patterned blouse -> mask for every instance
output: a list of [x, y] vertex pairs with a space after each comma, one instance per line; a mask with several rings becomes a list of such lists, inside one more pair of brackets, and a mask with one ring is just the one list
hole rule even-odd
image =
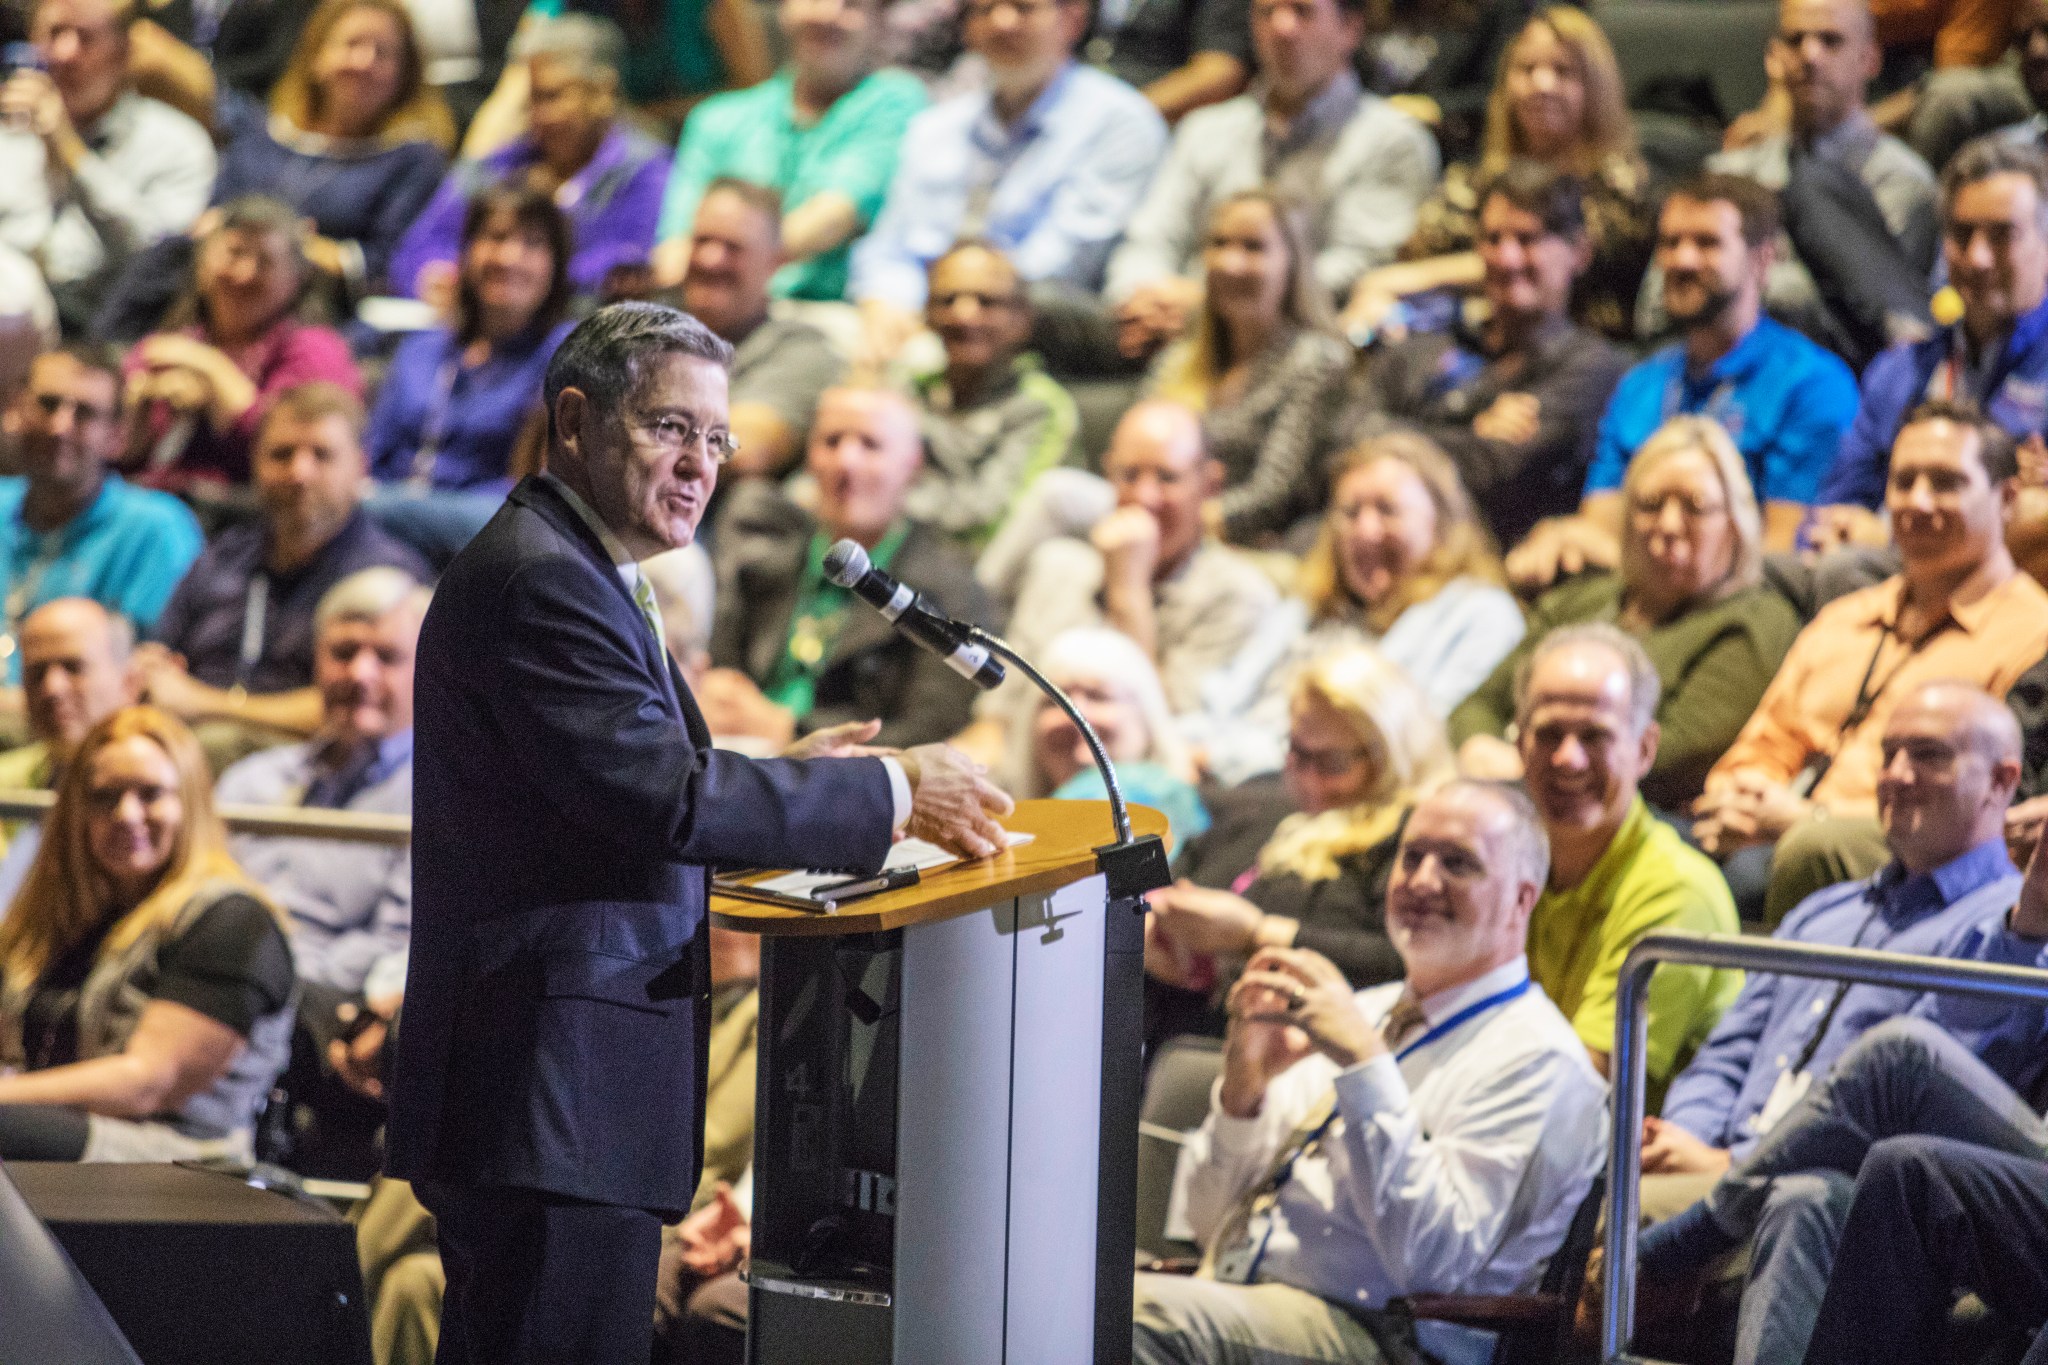
[[[1632, 339], [1636, 298], [1654, 246], [1655, 212], [1645, 169], [1630, 157], [1610, 157], [1588, 183], [1584, 209], [1593, 251], [1591, 264], [1574, 289], [1573, 316], [1579, 323], [1619, 341]], [[1478, 242], [1479, 172], [1476, 163], [1462, 162], [1449, 167], [1434, 194], [1421, 205], [1415, 230], [1400, 255], [1406, 261], [1475, 250]]]
[[[1337, 437], [1350, 352], [1336, 337], [1306, 329], [1292, 329], [1279, 333], [1252, 365], [1240, 395], [1226, 405], [1211, 403], [1202, 419], [1209, 454], [1224, 466], [1225, 486], [1221, 499], [1225, 538], [1235, 544], [1255, 544], [1279, 535], [1300, 520], [1319, 512], [1327, 498], [1327, 462]], [[1156, 360], [1147, 388], [1158, 392], [1185, 365], [1187, 341], [1172, 346]]]

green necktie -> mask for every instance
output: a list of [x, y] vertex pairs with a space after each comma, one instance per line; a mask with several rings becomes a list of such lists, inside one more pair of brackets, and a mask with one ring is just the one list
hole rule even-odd
[[660, 610], [651, 585], [643, 572], [637, 576], [632, 591], [633, 599], [658, 644], [665, 649], [665, 637]]

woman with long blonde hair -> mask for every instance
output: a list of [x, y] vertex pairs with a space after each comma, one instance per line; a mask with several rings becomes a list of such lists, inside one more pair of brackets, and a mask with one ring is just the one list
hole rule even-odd
[[1355, 645], [1318, 655], [1295, 674], [1288, 697], [1289, 723], [1283, 786], [1293, 810], [1265, 840], [1252, 865], [1234, 873], [1197, 839], [1184, 866], [1209, 881], [1228, 879], [1228, 890], [1184, 879], [1154, 894], [1148, 928], [1148, 1035], [1157, 1039], [1187, 1031], [1220, 1032], [1217, 1003], [1253, 951], [1269, 946], [1310, 948], [1330, 958], [1358, 988], [1401, 976], [1403, 967], [1384, 931], [1384, 896], [1400, 831], [1414, 802], [1452, 775], [1453, 764], [1441, 721], [1420, 689], [1370, 646]]
[[34, 863], [0, 930], [0, 1159], [157, 1161], [251, 1154], [257, 1109], [288, 1058], [295, 980], [281, 913], [237, 867], [212, 806], [209, 771], [198, 743], [178, 719], [154, 707], [132, 706], [115, 713], [88, 734], [63, 772]]
[[1647, 176], [1613, 48], [1595, 20], [1576, 6], [1558, 4], [1537, 11], [1508, 46], [1487, 109], [1485, 131], [1478, 160], [1453, 164], [1421, 212], [1399, 262], [1368, 273], [1355, 286], [1343, 316], [1345, 331], [1360, 336], [1395, 327], [1396, 305], [1416, 306], [1429, 296], [1471, 293], [1484, 276], [1477, 250], [1481, 185], [1515, 158], [1529, 158], [1586, 183], [1585, 214], [1593, 261], [1577, 283], [1572, 310], [1579, 323], [1619, 340], [1632, 338], [1634, 302], [1653, 247], [1654, 223]]
[[1332, 469], [1330, 501], [1314, 544], [1302, 564], [1294, 591], [1262, 624], [1229, 665], [1203, 680], [1200, 711], [1186, 720], [1184, 731], [1216, 778], [1231, 784], [1281, 766], [1293, 676], [1306, 662], [1345, 645], [1370, 644], [1415, 682], [1438, 715], [1448, 715], [1522, 637], [1522, 612], [1503, 585], [1499, 557], [1447, 454], [1421, 434], [1398, 430], [1368, 439], [1338, 458]]
[[1563, 625], [1610, 622], [1639, 640], [1659, 672], [1662, 691], [1657, 717], [1661, 733], [1656, 760], [1640, 786], [1647, 801], [1667, 811], [1686, 811], [1702, 789], [1705, 775], [1747, 721], [1799, 630], [1800, 619], [1788, 601], [1762, 584], [1763, 522], [1743, 457], [1728, 433], [1710, 417], [1682, 416], [1667, 421], [1643, 444], [1629, 465], [1622, 488], [1624, 514], [1619, 571], [1579, 577], [1552, 589], [1533, 606], [1524, 645], [1515, 650], [1450, 718], [1462, 765], [1474, 776], [1518, 775], [1520, 762], [1507, 738], [1514, 719], [1514, 673], [1533, 644]]
[[1299, 209], [1267, 190], [1248, 190], [1225, 198], [1210, 216], [1203, 254], [1204, 298], [1192, 335], [1159, 355], [1147, 386], [1152, 395], [1180, 402], [1202, 415], [1208, 455], [1224, 467], [1224, 489], [1205, 512], [1213, 529], [1235, 543], [1250, 543], [1278, 535], [1319, 507], [1321, 485], [1314, 471], [1333, 439], [1349, 357], [1334, 332], [1327, 302], [1315, 278], [1305, 219]]

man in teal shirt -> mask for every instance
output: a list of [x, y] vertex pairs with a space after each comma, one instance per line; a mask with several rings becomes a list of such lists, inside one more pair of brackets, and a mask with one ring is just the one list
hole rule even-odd
[[850, 243], [875, 219], [892, 176], [906, 125], [927, 104], [922, 81], [901, 70], [881, 70], [883, 32], [879, 0], [847, 0], [835, 5], [812, 0], [783, 0], [778, 17], [791, 49], [791, 64], [760, 85], [707, 99], [690, 115], [681, 137], [659, 226], [654, 260], [659, 281], [678, 284], [687, 270], [691, 226], [699, 202], [713, 181], [724, 176], [770, 186], [783, 198], [782, 236], [788, 261], [770, 285], [774, 296], [835, 301], [845, 294]]
[[169, 494], [133, 487], [108, 470], [122, 443], [120, 367], [110, 354], [67, 345], [36, 357], [25, 387], [1, 420], [17, 451], [23, 476], [0, 478], [0, 662], [8, 685], [19, 683], [19, 636], [23, 620], [35, 607], [61, 597], [85, 597], [127, 617], [141, 633], [152, 628], [172, 592], [202, 548], [202, 534], [191, 512]]

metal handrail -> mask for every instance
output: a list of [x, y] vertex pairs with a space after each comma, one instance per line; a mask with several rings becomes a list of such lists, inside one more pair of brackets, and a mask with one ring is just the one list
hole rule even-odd
[[2048, 970], [1796, 943], [1756, 937], [1658, 932], [1645, 935], [1629, 953], [1620, 972], [1616, 997], [1616, 1037], [1611, 1071], [1616, 1083], [1608, 1180], [1610, 1196], [1606, 1240], [1601, 1360], [1618, 1362], [1633, 1337], [1641, 1132], [1644, 1120], [1647, 987], [1653, 971], [1662, 963], [1720, 967], [1909, 989], [2048, 1003]]
[[[381, 813], [228, 803], [216, 805], [216, 812], [232, 833], [341, 840], [400, 846], [410, 843], [411, 825], [409, 816]], [[54, 792], [31, 789], [0, 789], [0, 820], [40, 820], [54, 802]]]

